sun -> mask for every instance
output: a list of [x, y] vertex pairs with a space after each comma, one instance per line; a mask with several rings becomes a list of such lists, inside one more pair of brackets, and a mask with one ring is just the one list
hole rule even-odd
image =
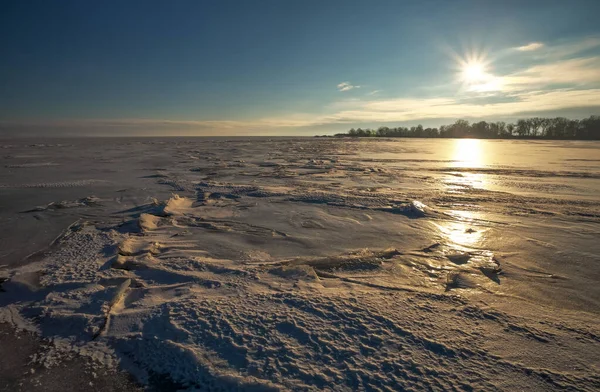
[[454, 83], [458, 83], [461, 93], [494, 94], [495, 92], [502, 91], [504, 87], [503, 78], [494, 74], [493, 65], [493, 59], [487, 51], [474, 49], [468, 50], [461, 54], [448, 47], [449, 56], [454, 60], [452, 67], [455, 73]]
[[485, 65], [480, 62], [466, 62], [462, 67], [462, 80], [468, 83], [480, 82], [486, 78]]

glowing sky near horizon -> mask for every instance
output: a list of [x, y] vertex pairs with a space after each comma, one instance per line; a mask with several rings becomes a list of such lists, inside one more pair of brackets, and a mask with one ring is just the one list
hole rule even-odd
[[3, 55], [0, 64], [0, 134], [201, 135], [259, 134], [288, 135], [341, 132], [357, 126], [414, 125], [438, 126], [458, 118], [504, 120], [533, 115], [579, 117], [600, 113], [600, 2], [596, 1], [434, 1], [291, 1], [103, 1], [2, 1], [0, 16], [0, 43]]

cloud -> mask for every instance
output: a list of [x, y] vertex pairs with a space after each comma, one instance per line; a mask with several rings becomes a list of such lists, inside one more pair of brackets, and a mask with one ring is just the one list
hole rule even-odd
[[0, 120], [0, 136], [32, 135], [36, 136], [51, 135], [76, 136], [163, 136], [167, 135], [176, 136], [193, 136], [197, 135], [208, 136], [237, 135], [275, 135], [287, 129], [322, 125], [337, 120], [310, 114], [297, 113], [279, 117], [253, 119], [236, 121], [226, 120], [181, 120], [157, 119], [84, 119], [32, 120]]
[[533, 42], [526, 45], [515, 48], [519, 51], [534, 51], [544, 47], [544, 44], [539, 42]]
[[338, 90], [342, 92], [343, 92], [358, 88], [361, 88], [361, 86], [355, 85], [353, 85], [349, 82], [342, 82], [337, 85]]
[[528, 91], [532, 89], [538, 89], [551, 88], [552, 86], [573, 87], [592, 85], [600, 85], [600, 56], [595, 57], [577, 58], [558, 61], [550, 63], [535, 65], [529, 67], [504, 76], [500, 76], [489, 74], [482, 80], [467, 84], [465, 89], [469, 92], [481, 93], [492, 92], [519, 92]]
[[253, 132], [259, 130], [248, 126], [253, 125], [243, 121], [208, 121], [155, 119], [59, 119], [57, 120], [39, 120], [35, 121], [9, 120], [0, 121], [0, 134], [21, 134], [42, 135], [55, 134], [69, 136], [124, 136], [181, 135], [203, 135], [240, 134]]
[[600, 88], [583, 90], [571, 89], [564, 89], [549, 91], [534, 91], [507, 95], [498, 99], [494, 97], [487, 99], [476, 98], [462, 99], [458, 97], [418, 98], [407, 98], [361, 101], [341, 101], [328, 106], [336, 109], [325, 115], [316, 115], [309, 113], [301, 113], [243, 121], [181, 121], [154, 119], [71, 120], [42, 121], [34, 122], [0, 121], [0, 134], [22, 135], [26, 133], [36, 135], [43, 135], [51, 133], [65, 135], [141, 136], [172, 135], [182, 136], [268, 135], [288, 134], [292, 131], [310, 127], [328, 126], [338, 124], [369, 123], [374, 126], [384, 123], [416, 121], [445, 118], [482, 118], [496, 119], [511, 116], [579, 108], [600, 108]]
[[546, 45], [539, 43], [533, 43], [517, 48], [520, 51], [525, 52], [536, 51], [535, 56], [531, 55], [524, 56], [515, 54], [509, 59], [512, 64], [521, 64], [520, 69], [515, 69], [511, 72], [503, 75], [497, 75], [492, 72], [487, 72], [481, 80], [474, 80], [465, 82], [464, 90], [467, 92], [480, 93], [498, 92], [511, 93], [557, 88], [577, 88], [582, 87], [593, 88], [600, 87], [600, 54], [592, 50], [600, 46], [600, 37], [587, 37], [576, 41], [562, 42], [550, 45]]
[[534, 91], [509, 95], [502, 97], [493, 96], [484, 98], [473, 98], [465, 99], [458, 97], [420, 98], [405, 98], [348, 102], [345, 109], [339, 102], [335, 105], [337, 110], [327, 115], [317, 116], [308, 114], [296, 115], [292, 123], [288, 117], [266, 119], [262, 122], [279, 129], [289, 126], [294, 128], [321, 126], [335, 124], [369, 123], [374, 126], [382, 123], [416, 121], [444, 118], [499, 118], [522, 115], [529, 113], [539, 113], [578, 108], [600, 108], [600, 88], [584, 90], [570, 89], [564, 89], [549, 91]]
[[370, 102], [366, 102], [361, 108], [338, 112], [329, 118], [339, 122], [397, 122], [426, 119], [441, 118], [480, 117], [500, 117], [529, 112], [541, 112], [568, 108], [595, 107], [600, 106], [600, 89], [580, 90], [569, 90], [565, 89], [547, 92], [539, 91], [512, 96], [512, 100], [502, 102], [486, 103], [483, 99], [479, 104], [470, 102], [465, 103], [455, 98], [401, 99]]
[[590, 50], [600, 47], [600, 37], [596, 36], [591, 36], [585, 38], [574, 41], [574, 40], [565, 41], [544, 47], [540, 54], [549, 59], [565, 59], [577, 55], [579, 55], [584, 52]]
[[[521, 47], [526, 49], [512, 52], [509, 62], [521, 67], [502, 74], [496, 74], [491, 66], [481, 77], [471, 81], [457, 80], [439, 88], [426, 90], [429, 97], [405, 95], [385, 99], [378, 96], [379, 90], [374, 90], [362, 95], [349, 94], [322, 107], [322, 114], [293, 112], [294, 107], [285, 115], [235, 120], [104, 119], [29, 121], [0, 121], [0, 134], [19, 134], [109, 135], [266, 135], [288, 134], [294, 131], [307, 131], [312, 127], [329, 127], [342, 124], [363, 123], [373, 124], [416, 121], [446, 118], [483, 118], [490, 119], [561, 111], [575, 109], [584, 109], [589, 113], [600, 108], [600, 53], [591, 51], [600, 46], [600, 38], [589, 37], [582, 40], [543, 45], [534, 43]], [[362, 87], [347, 82], [337, 84], [338, 90], [343, 92]], [[534, 44], [538, 44], [534, 55], [523, 53], [533, 51]]]
[[528, 89], [532, 87], [539, 88], [554, 85], [580, 85], [600, 83], [600, 56], [592, 57], [569, 59], [545, 64], [535, 65], [523, 70], [504, 77], [502, 79], [504, 86], [504, 91], [515, 91]]

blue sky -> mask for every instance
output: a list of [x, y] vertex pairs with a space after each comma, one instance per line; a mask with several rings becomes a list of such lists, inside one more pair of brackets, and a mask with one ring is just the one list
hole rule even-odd
[[439, 125], [459, 118], [505, 120], [532, 115], [580, 117], [600, 113], [600, 1], [398, 1], [314, 1], [310, 0], [202, 1], [3, 1], [0, 5], [0, 133], [104, 135], [228, 135], [232, 134], [307, 135], [344, 131], [353, 126], [408, 125]]

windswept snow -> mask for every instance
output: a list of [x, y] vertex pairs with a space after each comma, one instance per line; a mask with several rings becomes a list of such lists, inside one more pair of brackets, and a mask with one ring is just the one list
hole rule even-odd
[[[471, 170], [454, 168], [459, 158], [426, 148], [455, 141], [363, 141], [304, 139], [143, 139], [107, 140], [102, 153], [83, 140], [31, 149], [11, 142], [13, 151], [1, 163], [13, 171], [0, 175], [0, 185], [12, 207], [1, 212], [13, 225], [16, 239], [43, 222], [71, 222], [48, 232], [50, 246], [23, 261], [5, 248], [7, 265], [0, 268], [0, 319], [48, 339], [49, 348], [33, 361], [52, 368], [75, 355], [103, 368], [120, 368], [134, 375], [141, 384], [193, 390], [564, 390], [594, 391], [600, 389], [599, 254], [600, 204], [599, 165], [582, 157], [577, 145], [540, 143], [573, 164], [557, 174], [568, 179], [555, 184], [551, 164], [539, 168], [505, 162]], [[13, 156], [39, 151], [39, 161], [58, 164], [37, 166], [30, 155], [25, 165]], [[16, 186], [10, 184], [82, 184], [77, 188]], [[501, 141], [484, 148], [520, 148]], [[534, 193], [524, 183], [538, 184], [543, 193]], [[57, 155], [67, 151], [74, 155], [62, 162]], [[97, 157], [92, 165], [83, 156]]]

